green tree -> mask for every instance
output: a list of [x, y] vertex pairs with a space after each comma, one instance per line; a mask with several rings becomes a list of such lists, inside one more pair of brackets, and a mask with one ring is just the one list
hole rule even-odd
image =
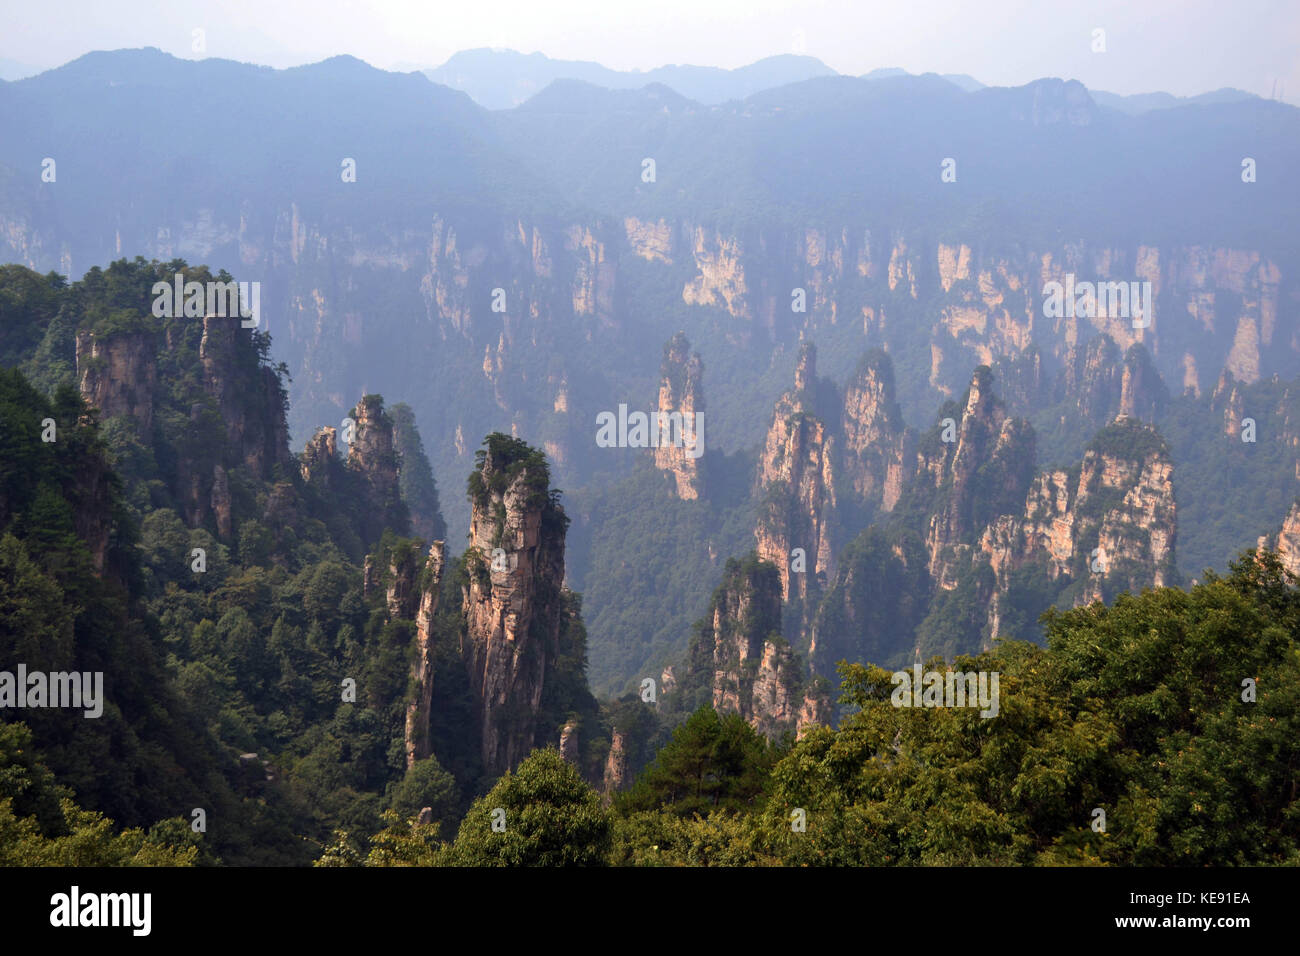
[[[603, 863], [610, 846], [611, 827], [608, 812], [602, 807], [598, 795], [553, 748], [535, 750], [514, 772], [507, 772], [487, 794], [475, 802], [460, 827], [450, 858], [458, 866], [589, 866]], [[504, 810], [504, 832], [493, 831], [496, 810]]]
[[738, 714], [719, 715], [712, 707], [703, 706], [677, 728], [672, 738], [629, 791], [619, 797], [618, 808], [626, 813], [666, 807], [679, 816], [703, 814], [716, 809], [749, 810], [760, 804], [774, 757], [769, 744]]
[[399, 783], [394, 786], [390, 794], [389, 805], [402, 819], [418, 816], [421, 810], [426, 807], [432, 809], [432, 820], [450, 828], [457, 818], [460, 800], [459, 791], [453, 776], [443, 769], [434, 756], [413, 763]]

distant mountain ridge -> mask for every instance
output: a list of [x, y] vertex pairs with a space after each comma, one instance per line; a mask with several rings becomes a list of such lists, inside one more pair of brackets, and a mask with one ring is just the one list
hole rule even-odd
[[[664, 65], [647, 71], [613, 69], [593, 61], [555, 59], [538, 52], [527, 54], [508, 49], [478, 48], [456, 52], [439, 67], [420, 70], [402, 67], [384, 71], [346, 53], [281, 71], [307, 70], [326, 64], [344, 63], [378, 73], [420, 73], [433, 82], [462, 92], [486, 110], [503, 110], [520, 106], [558, 81], [576, 81], [609, 90], [636, 90], [661, 85], [682, 97], [706, 105], [717, 105], [810, 79], [845, 76], [815, 57], [801, 54], [776, 54], [735, 69], [681, 64]], [[1264, 98], [1237, 88], [1227, 87], [1190, 96], [1178, 96], [1162, 91], [1122, 94], [1088, 88], [1096, 104], [1131, 115], [1181, 106], [1229, 103]], [[870, 81], [903, 77], [936, 76], [968, 93], [991, 88], [968, 73], [915, 74], [898, 67], [879, 67], [857, 76]], [[86, 61], [95, 62], [110, 51], [96, 51], [49, 71], [7, 58], [0, 58], [0, 82], [16, 82]], [[198, 61], [267, 69], [271, 67], [231, 60]], [[167, 56], [154, 47], [134, 52]]]
[[[767, 90], [820, 77], [845, 76], [815, 57], [795, 54], [774, 55], [735, 69], [687, 65], [666, 65], [647, 71], [610, 69], [597, 62], [553, 59], [541, 53], [523, 54], [513, 50], [482, 48], [457, 52], [439, 67], [421, 71], [432, 81], [462, 91], [487, 110], [501, 110], [521, 105], [556, 81], [579, 81], [609, 90], [631, 90], [659, 83], [685, 98], [708, 106], [744, 99]], [[1180, 106], [1235, 102], [1259, 97], [1246, 91], [1227, 87], [1192, 96], [1178, 96], [1162, 91], [1128, 94], [1088, 90], [1097, 104], [1132, 115]], [[967, 93], [989, 88], [987, 84], [966, 73], [915, 74], [898, 67], [879, 67], [858, 76], [871, 81], [901, 77], [937, 76]]]
[[[565, 572], [592, 627], [591, 683], [613, 692], [679, 658], [685, 633], [704, 610], [727, 558], [748, 552], [755, 523], [740, 505], [750, 502], [754, 457], [765, 447], [773, 406], [788, 389], [800, 343], [819, 344], [823, 377], [844, 384], [866, 350], [889, 353], [903, 419], [922, 430], [983, 364], [994, 370], [1013, 417], [1034, 415], [1042, 466], [1076, 466], [1101, 418], [1080, 429], [1069, 409], [1083, 398], [1110, 417], [1157, 372], [1174, 397], [1193, 395], [1163, 419], [1180, 479], [1180, 562], [1189, 576], [1272, 530], [1295, 496], [1289, 406], [1268, 382], [1300, 374], [1296, 184], [1280, 173], [1300, 162], [1300, 110], [1259, 98], [1129, 114], [1097, 104], [1080, 82], [1053, 78], [968, 93], [941, 76], [817, 76], [708, 107], [660, 82], [613, 91], [580, 79], [557, 82], [521, 108], [492, 111], [420, 74], [383, 72], [348, 56], [287, 70], [129, 50], [94, 54], [0, 90], [0, 260], [67, 275], [126, 256], [200, 261], [260, 283], [263, 322], [292, 378], [288, 425], [296, 450], [318, 424], [340, 422], [358, 396], [377, 392], [412, 409], [437, 487], [456, 488], [473, 467], [476, 437], [496, 432], [518, 436], [545, 454], [574, 508]], [[597, 446], [592, 425], [603, 410], [657, 407], [660, 349], [680, 330], [699, 354], [708, 395], [706, 474], [699, 499], [681, 500], [630, 451]], [[1044, 312], [1044, 286], [1072, 275], [1092, 282], [1150, 282], [1154, 312], [1140, 331], [1122, 314], [1063, 317]], [[1226, 461], [1248, 475], [1289, 476], [1278, 499], [1223, 507], [1213, 477]], [[1248, 416], [1259, 424], [1261, 460], [1237, 459], [1205, 438]], [[678, 508], [681, 521], [626, 521], [628, 490], [634, 499]], [[984, 519], [961, 525], [942, 542], [975, 548]], [[816, 554], [797, 522], [769, 537]], [[447, 512], [446, 541], [465, 540], [468, 513]], [[1091, 375], [1089, 341], [1103, 333], [1114, 340]], [[1150, 359], [1117, 369], [1118, 358], [1140, 339]], [[1024, 515], [1027, 492], [1017, 484], [1018, 500], [983, 518]], [[1258, 182], [1243, 181], [1242, 156], [1259, 161]], [[166, 104], [184, 104], [195, 122], [176, 122]], [[57, 179], [42, 180], [45, 158], [57, 159]], [[669, 528], [673, 541], [645, 534], [649, 528]]]
[[507, 109], [521, 104], [556, 80], [578, 80], [608, 89], [636, 89], [659, 82], [687, 98], [709, 105], [745, 98], [759, 91], [816, 77], [837, 75], [833, 69], [814, 57], [791, 54], [776, 55], [733, 70], [705, 66], [667, 65], [645, 72], [613, 70], [595, 62], [556, 60], [539, 53], [524, 54], [509, 50], [478, 49], [459, 52], [438, 68], [423, 71], [433, 81], [465, 92], [486, 109]]

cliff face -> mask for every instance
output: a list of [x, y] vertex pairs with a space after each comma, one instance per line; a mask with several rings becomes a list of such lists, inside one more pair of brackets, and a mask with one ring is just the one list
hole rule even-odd
[[321, 427], [306, 446], [299, 459], [300, 471], [304, 481], [326, 489], [334, 485], [339, 463], [337, 448], [337, 429], [328, 426]]
[[[836, 441], [829, 426], [815, 414], [816, 348], [808, 344], [801, 348], [794, 389], [778, 401], [759, 462], [757, 481], [761, 500], [755, 535], [758, 557], [777, 567], [782, 597], [788, 599], [795, 595], [804, 600], [818, 591], [817, 580], [829, 573], [834, 559], [830, 531], [836, 504]], [[791, 553], [796, 547], [804, 552], [804, 567], [792, 569]]]
[[[855, 215], [814, 229], [765, 223], [755, 229], [722, 229], [683, 217], [636, 218], [628, 211], [579, 218], [525, 217], [433, 209], [399, 225], [384, 215], [344, 231], [311, 209], [286, 201], [257, 215], [233, 206], [158, 209], [115, 237], [121, 248], [161, 259], [230, 253], [280, 297], [272, 331], [294, 378], [295, 433], [306, 434], [319, 421], [337, 421], [340, 396], [358, 394], [367, 372], [396, 352], [411, 356], [390, 384], [394, 392], [417, 395], [420, 421], [434, 421], [434, 408], [455, 410], [428, 450], [441, 482], [457, 481], [469, 468], [471, 450], [454, 439], [456, 428], [502, 413], [525, 435], [546, 435], [552, 457], [581, 484], [592, 462], [581, 440], [593, 415], [609, 405], [610, 396], [573, 390], [560, 402], [560, 381], [583, 382], [621, 347], [615, 332], [634, 322], [652, 342], [684, 327], [695, 339], [717, 321], [729, 347], [754, 347], [753, 360], [766, 365], [775, 349], [860, 327], [863, 345], [883, 346], [912, 365], [929, 359], [929, 371], [899, 381], [909, 416], [930, 408], [937, 395], [959, 394], [971, 367], [1015, 358], [1033, 341], [1053, 373], [1095, 334], [1107, 333], [1122, 352], [1140, 341], [1167, 382], [1207, 392], [1225, 368], [1242, 382], [1300, 369], [1300, 336], [1288, 323], [1289, 263], [1248, 247], [1099, 242], [1082, 235], [1018, 245], [958, 235], [940, 242]], [[1044, 285], [1071, 276], [1089, 282], [1150, 283], [1153, 303], [1141, 329], [1108, 302], [1087, 317], [1044, 315]], [[64, 243], [12, 215], [1, 232], [14, 257], [43, 269], [58, 266]], [[375, 289], [390, 290], [415, 310], [422, 322], [390, 322], [374, 314]], [[112, 229], [72, 238], [78, 260], [114, 255]], [[416, 370], [438, 364], [456, 367], [443, 381], [421, 381]], [[538, 347], [555, 356], [554, 376], [525, 357]], [[789, 308], [792, 284], [808, 291], [808, 311], [796, 314]], [[1094, 422], [1095, 427], [1119, 412], [1146, 418], [1137, 398]], [[505, 292], [506, 311], [494, 312], [487, 295], [498, 286]], [[681, 304], [686, 320], [661, 308], [668, 300]], [[338, 359], [340, 342], [358, 353], [355, 361]], [[710, 387], [715, 403], [723, 396], [731, 381]], [[1053, 111], [1071, 111], [1063, 98]]]
[[[423, 575], [417, 586], [409, 588], [419, 597], [418, 607], [414, 609], [416, 647], [412, 665], [413, 695], [407, 706], [405, 729], [405, 744], [408, 769], [417, 761], [430, 756], [430, 724], [434, 675], [434, 640], [433, 621], [437, 610], [445, 559], [444, 543], [436, 540], [430, 548], [425, 564]], [[406, 598], [402, 610], [409, 613], [410, 598]], [[397, 595], [390, 594], [388, 599], [391, 608]]]
[[925, 534], [929, 572], [939, 587], [952, 590], [957, 584], [957, 570], [969, 555], [969, 542], [986, 516], [1017, 511], [1033, 474], [1034, 434], [1025, 421], [1008, 417], [992, 390], [992, 378], [987, 368], [981, 367], [975, 372], [960, 411], [960, 422], [950, 416], [922, 447], [917, 458], [917, 485], [930, 497], [931, 509]]
[[890, 512], [901, 496], [905, 482], [910, 479], [914, 461], [915, 436], [904, 425], [901, 412], [895, 398], [893, 367], [887, 355], [877, 351], [868, 354], [846, 386], [842, 418], [844, 473], [857, 502], [872, 512]]
[[614, 727], [611, 732], [611, 742], [610, 749], [607, 755], [603, 779], [603, 790], [604, 794], [610, 794], [625, 788], [628, 782], [628, 759], [625, 736], [618, 728]]
[[410, 621], [413, 643], [410, 674], [412, 690], [406, 703], [404, 741], [407, 768], [432, 754], [430, 727], [435, 674], [434, 669], [435, 642], [434, 621], [438, 606], [445, 559], [444, 543], [436, 540], [423, 558], [418, 542], [410, 541], [365, 557], [363, 572], [363, 595], [370, 599], [382, 586], [386, 621]]
[[1300, 576], [1300, 500], [1292, 505], [1283, 521], [1280, 530], [1274, 535], [1265, 535], [1258, 540], [1258, 547], [1276, 550], [1285, 569], [1291, 573]]
[[1151, 422], [1162, 410], [1166, 397], [1159, 388], [1159, 375], [1151, 365], [1148, 354], [1141, 346], [1133, 345], [1121, 356], [1118, 348], [1109, 336], [1102, 335], [1089, 339], [1086, 345], [1072, 347], [1067, 354], [1056, 396], [1058, 400], [1069, 399], [1076, 403], [1082, 418], [1099, 428], [1120, 414]]
[[[253, 337], [239, 327], [239, 319], [208, 316], [201, 319], [181, 317], [134, 321], [128, 328], [102, 324], [78, 330], [74, 344], [78, 384], [84, 400], [99, 409], [101, 419], [121, 418], [131, 422], [141, 443], [150, 447], [160, 442], [172, 447], [165, 455], [172, 463], [166, 474], [175, 508], [190, 526], [211, 526], [221, 538], [229, 540], [234, 530], [229, 473], [238, 468], [255, 481], [268, 481], [291, 462], [282, 386], [275, 370], [263, 364]], [[159, 393], [156, 384], [161, 374], [173, 382], [191, 380], [195, 385]], [[190, 274], [199, 278], [207, 274], [198, 269]], [[201, 334], [193, 328], [201, 321]]]
[[786, 636], [801, 643], [808, 639], [818, 603], [834, 573], [838, 554], [854, 531], [890, 512], [899, 501], [915, 467], [915, 435], [905, 427], [895, 398], [892, 364], [885, 352], [873, 351], [866, 355], [842, 391], [829, 382], [816, 378], [816, 347], [807, 342], [801, 347], [795, 375], [795, 388], [778, 400], [758, 464], [756, 486], [759, 504], [754, 535], [758, 556], [778, 568], [783, 597], [793, 605], [787, 613]]
[[[902, 665], [916, 653], [951, 655], [976, 651], [1001, 635], [1030, 640], [1038, 635], [1037, 616], [1050, 605], [1068, 606], [1113, 599], [1120, 591], [1176, 584], [1175, 544], [1177, 521], [1170, 452], [1154, 428], [1124, 414], [1095, 435], [1077, 466], [1034, 471], [1035, 435], [1025, 421], [1009, 417], [994, 392], [991, 371], [978, 367], [962, 400], [943, 407], [938, 425], [918, 444], [915, 471], [890, 519], [864, 531], [845, 548], [810, 627], [810, 657], [818, 673], [825, 673], [843, 657]], [[1102, 394], [1100, 407], [1109, 408], [1144, 366], [1133, 352], [1131, 361], [1115, 370], [1111, 395]], [[1102, 343], [1091, 355], [1114, 354]]]
[[1167, 448], [1153, 429], [1123, 415], [1096, 437], [1077, 471], [1046, 471], [1034, 479], [1021, 514], [1000, 516], [982, 532], [977, 552], [987, 559], [996, 576], [997, 588], [989, 607], [990, 640], [1000, 633], [1001, 612], [1015, 571], [1039, 561], [1049, 581], [1078, 582], [1072, 590], [1075, 606], [1111, 598], [1118, 591], [1173, 584], [1176, 519], [1171, 462]]
[[802, 661], [781, 636], [781, 596], [778, 569], [754, 556], [745, 561], [730, 560], [707, 615], [697, 626], [690, 653], [690, 682], [704, 682], [710, 689], [715, 710], [738, 713], [759, 732], [774, 738], [789, 730], [802, 732], [809, 724], [826, 720], [830, 706], [821, 690], [808, 682]]
[[[213, 400], [226, 430], [226, 445], [237, 461], [262, 478], [270, 478], [272, 465], [289, 463], [287, 428], [282, 414], [272, 416], [268, 419], [260, 413], [275, 409], [279, 402], [278, 381], [273, 370], [259, 367], [254, 373], [242, 366], [240, 351], [248, 346], [239, 342], [241, 330], [237, 320], [210, 315], [203, 318], [203, 331], [199, 349], [204, 389]], [[250, 396], [256, 396], [256, 403], [250, 401]]]
[[684, 334], [679, 332], [666, 346], [661, 367], [657, 411], [664, 417], [656, 420], [659, 428], [659, 444], [654, 451], [655, 467], [673, 476], [674, 492], [682, 500], [696, 500], [704, 494], [705, 486], [703, 466], [704, 435], [703, 428], [704, 399], [702, 385], [703, 365], [698, 353], [693, 353]]
[[157, 374], [152, 335], [145, 333], [128, 333], [100, 336], [89, 330], [82, 330], [76, 334], [76, 358], [81, 396], [90, 404], [98, 408], [103, 419], [122, 415], [132, 420], [141, 434], [147, 436], [153, 428], [153, 395]]
[[466, 553], [468, 579], [463, 590], [464, 631], [460, 642], [482, 731], [482, 760], [485, 771], [500, 774], [516, 765], [534, 746], [545, 681], [558, 656], [565, 613], [561, 592], [564, 575], [564, 547], [567, 518], [549, 491], [549, 474], [544, 457], [505, 435], [491, 435], [479, 467], [471, 479], [472, 514], [469, 548]]
[[368, 501], [375, 510], [378, 530], [389, 528], [404, 532], [409, 519], [401, 497], [399, 482], [399, 457], [395, 448], [393, 422], [385, 411], [382, 398], [376, 395], [366, 395], [352, 411], [355, 427], [353, 439], [348, 449], [347, 466], [359, 475], [367, 492]]

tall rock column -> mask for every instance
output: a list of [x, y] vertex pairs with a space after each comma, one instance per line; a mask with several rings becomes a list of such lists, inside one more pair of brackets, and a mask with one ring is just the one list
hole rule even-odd
[[467, 582], [463, 588], [465, 625], [460, 644], [479, 716], [484, 771], [498, 775], [515, 766], [534, 746], [544, 683], [557, 658], [564, 615], [562, 592], [565, 536], [569, 520], [549, 489], [549, 472], [544, 455], [518, 440], [499, 433], [489, 436], [470, 480], [471, 515], [470, 546], [466, 553]]
[[698, 623], [690, 651], [688, 685], [711, 687], [713, 707], [721, 713], [737, 712], [759, 732], [775, 739], [788, 730], [802, 731], [809, 724], [827, 721], [830, 708], [819, 687], [807, 679], [804, 663], [781, 636], [781, 597], [778, 570], [753, 554], [743, 560], [730, 559], [706, 617]]
[[703, 364], [698, 353], [690, 353], [690, 345], [684, 333], [678, 332], [665, 347], [661, 371], [656, 424], [659, 431], [658, 445], [655, 449], [655, 467], [673, 476], [675, 495], [684, 500], [696, 500], [705, 493], [705, 478], [701, 463], [704, 449], [704, 401], [702, 385]]
[[[937, 585], [947, 590], [956, 587], [958, 568], [970, 556], [972, 540], [992, 517], [1019, 512], [1034, 475], [1035, 435], [1026, 421], [1008, 417], [992, 390], [992, 375], [987, 366], [976, 368], [962, 405], [961, 420], [944, 425], [942, 435], [934, 435], [918, 452], [918, 483], [933, 484], [938, 493], [933, 498], [926, 538], [930, 572]], [[955, 427], [954, 441], [946, 438]]]
[[434, 675], [433, 657], [435, 637], [433, 627], [445, 562], [445, 542], [435, 541], [431, 547], [425, 565], [425, 575], [417, 584], [419, 603], [415, 616], [416, 628], [416, 653], [412, 663], [413, 695], [407, 706], [405, 728], [406, 761], [408, 770], [416, 761], [430, 756], [430, 721]]
[[[835, 440], [825, 422], [815, 414], [816, 350], [810, 343], [802, 346], [796, 371], [795, 388], [777, 402], [758, 468], [757, 484], [762, 496], [755, 533], [757, 556], [778, 568], [782, 597], [807, 599], [810, 592], [816, 593], [817, 576], [830, 573], [833, 556], [830, 531], [836, 506]], [[791, 552], [797, 547], [804, 552], [803, 566], [792, 571]]]
[[347, 466], [363, 478], [373, 511], [368, 523], [368, 540], [377, 540], [385, 528], [404, 534], [409, 526], [409, 514], [401, 498], [399, 470], [400, 462], [395, 443], [393, 422], [384, 409], [382, 397], [366, 394], [353, 410], [355, 429], [348, 451]]
[[914, 436], [904, 425], [901, 412], [895, 398], [893, 367], [888, 355], [881, 351], [875, 351], [865, 356], [845, 390], [843, 418], [843, 451], [845, 479], [852, 488], [855, 506], [870, 511], [890, 512], [897, 503], [914, 464]]

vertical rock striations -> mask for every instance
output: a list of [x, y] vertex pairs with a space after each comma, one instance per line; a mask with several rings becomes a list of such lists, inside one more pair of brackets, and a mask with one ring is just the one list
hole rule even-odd
[[758, 731], [774, 739], [787, 731], [802, 731], [809, 723], [824, 722], [829, 716], [829, 703], [819, 685], [811, 684], [805, 675], [804, 663], [781, 636], [781, 596], [778, 569], [752, 554], [745, 561], [729, 560], [706, 617], [696, 624], [690, 652], [685, 692], [698, 685], [710, 688], [713, 707], [720, 712], [737, 712]]
[[[413, 691], [406, 710], [405, 737], [407, 767], [431, 755], [430, 736], [430, 724], [434, 676], [434, 663], [435, 637], [433, 625], [437, 610], [445, 560], [445, 550], [443, 541], [435, 541], [430, 548], [422, 573], [411, 589], [418, 597], [418, 605], [414, 610], [416, 629], [415, 637], [416, 647], [411, 671]], [[403, 609], [410, 610], [408, 598]], [[391, 595], [389, 601], [391, 607], [394, 599]]]
[[978, 367], [959, 407], [945, 406], [946, 415], [918, 449], [915, 493], [925, 502], [929, 514], [925, 534], [929, 572], [939, 587], [950, 590], [956, 586], [958, 568], [969, 555], [971, 539], [983, 523], [998, 514], [1018, 512], [1034, 471], [1034, 433], [1026, 421], [1008, 418], [992, 390], [992, 375], [987, 367]]
[[[793, 391], [785, 394], [777, 403], [759, 462], [757, 481], [761, 496], [755, 535], [757, 555], [777, 568], [781, 587], [780, 597], [805, 601], [818, 592], [817, 581], [831, 571], [833, 553], [830, 530], [836, 508], [836, 440], [826, 422], [816, 414], [816, 350], [810, 343], [801, 347]], [[802, 560], [791, 558], [795, 548], [803, 551]]]
[[695, 500], [705, 495], [703, 414], [705, 409], [702, 383], [703, 365], [698, 353], [691, 352], [685, 333], [679, 332], [665, 345], [657, 409], [659, 416], [651, 426], [659, 429], [659, 442], [654, 455], [655, 467], [673, 476], [675, 494], [682, 500]]
[[518, 440], [498, 433], [488, 437], [468, 487], [472, 506], [470, 544], [465, 556], [467, 576], [463, 591], [464, 630], [460, 643], [482, 731], [482, 761], [485, 770], [498, 775], [515, 766], [534, 746], [545, 681], [556, 660], [567, 613], [562, 594], [565, 564], [564, 549], [568, 519], [549, 487], [549, 472], [544, 456]]
[[410, 519], [400, 493], [399, 457], [395, 447], [393, 422], [385, 411], [382, 398], [377, 395], [365, 395], [352, 412], [356, 429], [348, 450], [347, 466], [362, 478], [372, 512], [373, 526], [368, 540], [376, 540], [386, 527], [404, 534]]
[[103, 419], [124, 415], [133, 421], [139, 434], [147, 438], [152, 430], [154, 390], [156, 379], [155, 347], [151, 336], [143, 332], [127, 332], [98, 335], [87, 328], [76, 334], [75, 352], [80, 392], [86, 402], [98, 408]]
[[1003, 633], [1003, 613], [1008, 601], [1014, 601], [1013, 584], [1016, 572], [1034, 564], [1046, 581], [1057, 582], [1058, 602], [1077, 605], [1110, 599], [1120, 591], [1176, 584], [1175, 559], [1176, 510], [1173, 491], [1172, 464], [1167, 446], [1153, 428], [1122, 415], [1095, 437], [1077, 469], [1046, 471], [1035, 478], [1020, 514], [998, 516], [981, 534], [978, 548], [996, 575], [996, 589], [989, 606], [989, 641]]
[[874, 350], [863, 357], [845, 390], [842, 420], [844, 476], [853, 493], [852, 499], [864, 516], [890, 512], [897, 503], [914, 466], [914, 434], [904, 426], [901, 411], [895, 397], [895, 387], [892, 363], [884, 351]]
[[1276, 550], [1285, 570], [1296, 575], [1300, 575], [1300, 501], [1296, 501], [1290, 508], [1277, 534], [1262, 536], [1258, 542], [1258, 547]]

